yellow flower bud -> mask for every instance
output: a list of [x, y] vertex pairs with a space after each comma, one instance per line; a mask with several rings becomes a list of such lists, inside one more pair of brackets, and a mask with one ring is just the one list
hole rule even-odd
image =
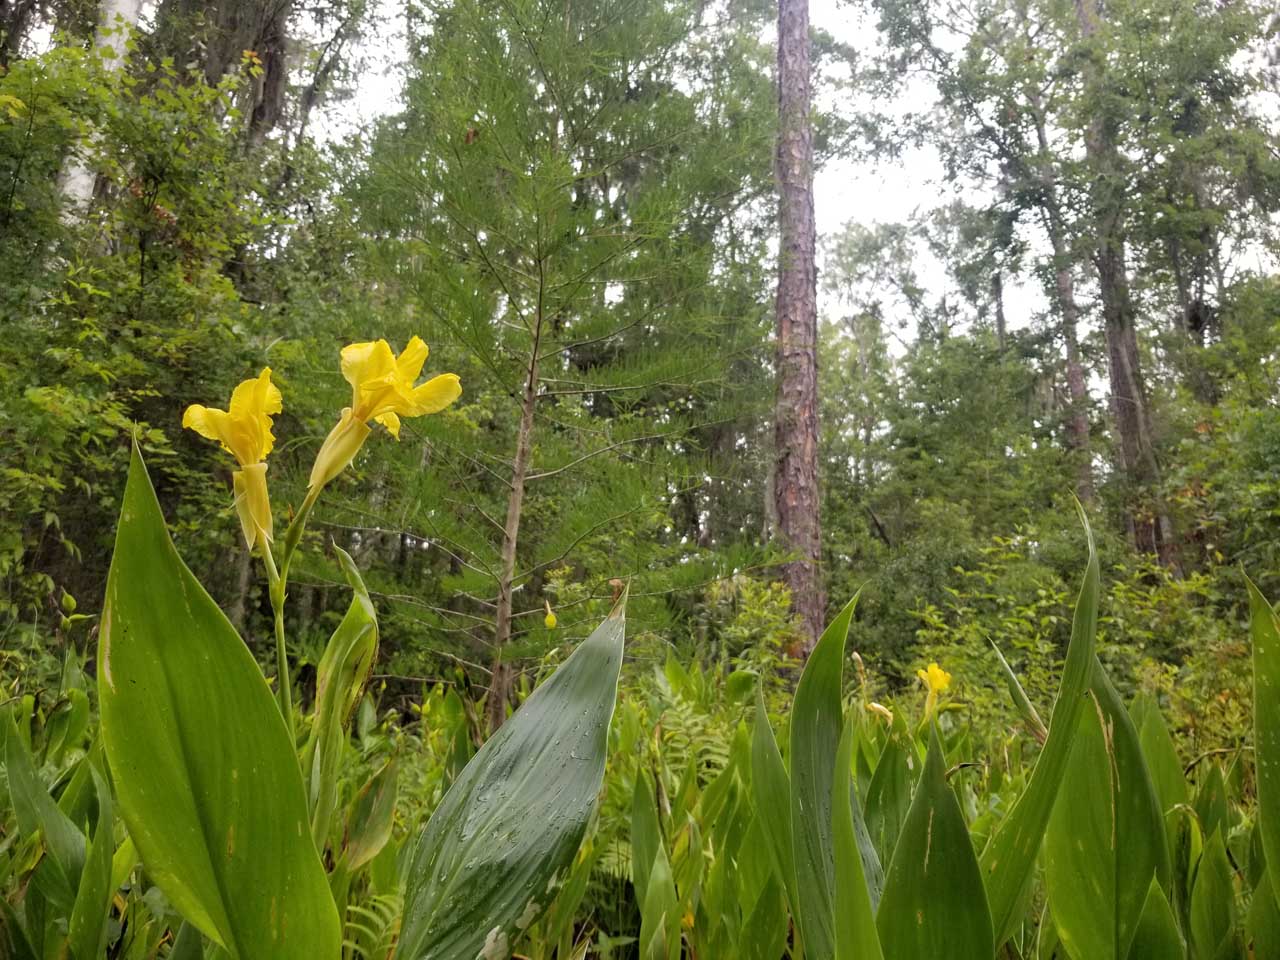
[[235, 496], [235, 505], [246, 541], [251, 549], [257, 546], [265, 546], [273, 540], [273, 523], [266, 481], [267, 463], [249, 464], [233, 474], [233, 488]]
[[550, 607], [549, 601], [544, 600], [544, 604], [546, 612], [544, 619], [544, 623], [547, 629], [554, 629], [557, 625], [557, 617]]

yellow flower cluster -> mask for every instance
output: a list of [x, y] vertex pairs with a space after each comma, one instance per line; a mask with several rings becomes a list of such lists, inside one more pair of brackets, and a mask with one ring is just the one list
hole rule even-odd
[[[353, 386], [353, 399], [320, 448], [311, 472], [309, 484], [313, 495], [349, 465], [371, 432], [368, 421], [382, 423], [394, 437], [399, 438], [400, 418], [420, 416], [441, 411], [461, 396], [459, 377], [452, 373], [439, 375], [422, 384], [414, 385], [429, 354], [427, 345], [415, 335], [397, 358], [386, 340], [351, 344], [341, 351], [341, 368], [345, 379]], [[184, 412], [183, 426], [219, 443], [236, 458], [240, 468], [232, 474], [235, 504], [248, 547], [266, 549], [273, 537], [272, 516], [266, 482], [266, 459], [274, 444], [271, 416], [282, 411], [281, 391], [271, 382], [271, 368], [264, 368], [258, 377], [244, 381], [233, 392], [228, 411], [194, 404]]]

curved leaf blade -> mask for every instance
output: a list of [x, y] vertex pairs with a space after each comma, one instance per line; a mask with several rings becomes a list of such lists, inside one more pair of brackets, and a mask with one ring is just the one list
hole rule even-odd
[[883, 960], [873, 906], [858, 842], [854, 816], [854, 806], [858, 800], [850, 773], [853, 753], [854, 727], [851, 722], [845, 725], [837, 756], [832, 800], [835, 865], [835, 960]]
[[1058, 696], [1052, 712], [1048, 736], [1027, 786], [1007, 817], [1002, 821], [981, 855], [981, 865], [992, 916], [995, 944], [1000, 945], [1011, 935], [1018, 922], [1023, 899], [1072, 750], [1082, 706], [1093, 672], [1100, 586], [1100, 568], [1093, 535], [1085, 512], [1079, 509], [1088, 544], [1088, 562], [1074, 614], [1073, 625]]
[[206, 935], [241, 960], [267, 957], [307, 960], [337, 956], [341, 943], [338, 917], [309, 828], [306, 800], [296, 754], [273, 697], [252, 656], [224, 615], [181, 560], [169, 536], [141, 455], [134, 447], [104, 604], [98, 659], [99, 697], [103, 743], [116, 788], [119, 809], [145, 867], [175, 907]]
[[1254, 743], [1260, 828], [1270, 889], [1274, 892], [1280, 891], [1280, 622], [1272, 606], [1253, 583], [1246, 577], [1247, 588], [1249, 593], [1254, 684]]
[[406, 884], [406, 906], [397, 958], [404, 960], [462, 960], [507, 956], [516, 935], [528, 927], [547, 906], [569, 870], [597, 800], [603, 778], [609, 726], [613, 715], [624, 640], [624, 601], [486, 743], [464, 769], [425, 828], [413, 856]]
[[935, 727], [931, 725], [929, 749], [924, 770], [887, 873], [884, 891], [876, 918], [884, 956], [896, 960], [991, 960], [995, 953], [990, 916], [979, 867], [957, 798], [946, 780], [944, 753]]
[[796, 890], [795, 917], [804, 938], [806, 955], [817, 960], [829, 960], [835, 953], [835, 876], [832, 801], [836, 757], [843, 728], [841, 689], [845, 643], [857, 600], [857, 594], [824, 631], [805, 666], [795, 694], [790, 732], [791, 784], [791, 815]]

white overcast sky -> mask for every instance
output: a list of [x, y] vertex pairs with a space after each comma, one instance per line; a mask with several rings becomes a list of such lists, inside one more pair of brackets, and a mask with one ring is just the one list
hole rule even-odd
[[[927, 147], [909, 151], [890, 164], [856, 163], [843, 158], [830, 161], [815, 175], [815, 202], [820, 254], [822, 242], [851, 221], [870, 226], [876, 223], [907, 222], [914, 213], [926, 211], [950, 199], [936, 152]], [[351, 97], [327, 111], [316, 124], [321, 137], [339, 139], [365, 128], [378, 117], [400, 106], [401, 68], [407, 56], [398, 0], [378, 0], [379, 19], [358, 53], [365, 61]], [[812, 24], [850, 46], [865, 47], [875, 42], [874, 29], [848, 0], [809, 0]], [[1011, 284], [1006, 286], [1006, 308], [1011, 328], [1025, 325], [1033, 311], [1041, 307], [1040, 291]], [[943, 268], [925, 254], [917, 266], [922, 280], [937, 293], [946, 283]], [[929, 94], [922, 92], [910, 106], [917, 110], [927, 107]], [[827, 314], [836, 305], [821, 295], [820, 310]]]

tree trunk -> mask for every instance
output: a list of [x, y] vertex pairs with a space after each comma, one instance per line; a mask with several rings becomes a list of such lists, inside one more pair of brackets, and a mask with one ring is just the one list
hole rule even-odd
[[825, 601], [820, 572], [820, 531], [818, 477], [816, 256], [816, 234], [814, 217], [809, 20], [808, 0], [779, 0], [778, 60], [779, 122], [776, 168], [779, 189], [780, 257], [777, 296], [777, 365], [778, 387], [776, 403], [774, 493], [779, 535], [796, 557], [784, 567], [793, 609], [800, 617], [805, 634], [803, 651], [807, 656], [823, 629]]
[[[95, 37], [95, 45], [101, 48], [104, 70], [109, 73], [122, 68], [127, 54], [126, 44], [130, 34], [138, 23], [142, 0], [103, 0], [101, 16]], [[87, 214], [93, 197], [97, 174], [80, 156], [73, 154], [62, 169], [59, 180], [64, 206], [64, 221], [74, 222], [84, 218]]]
[[1007, 328], [1004, 307], [1003, 284], [1002, 274], [1000, 270], [994, 270], [990, 278], [990, 293], [994, 311], [995, 327], [998, 349], [1002, 352], [1006, 349], [1007, 335]]
[[490, 735], [505, 722], [506, 708], [511, 692], [511, 670], [502, 660], [503, 648], [511, 637], [513, 605], [513, 584], [520, 523], [532, 444], [538, 381], [538, 358], [542, 320], [539, 310], [522, 400], [522, 412], [517, 437], [511, 484], [502, 541], [494, 637], [494, 651], [491, 679], [486, 709]]
[[1090, 504], [1095, 498], [1092, 469], [1092, 457], [1086, 380], [1078, 340], [1079, 311], [1074, 292], [1074, 279], [1070, 264], [1065, 261], [1065, 251], [1058, 253], [1062, 245], [1060, 237], [1054, 236], [1055, 261], [1059, 264], [1055, 271], [1055, 288], [1059, 306], [1066, 359], [1066, 377], [1070, 407], [1066, 421], [1068, 445], [1076, 461], [1076, 494], [1081, 503]]
[[[1086, 132], [1085, 151], [1092, 178], [1092, 199], [1095, 228], [1094, 255], [1100, 291], [1109, 364], [1111, 408], [1119, 441], [1121, 467], [1129, 486], [1127, 520], [1135, 548], [1158, 556], [1163, 563], [1176, 567], [1172, 525], [1158, 495], [1159, 469], [1155, 451], [1150, 414], [1141, 369], [1135, 325], [1136, 316], [1128, 284], [1125, 240], [1120, 219], [1124, 201], [1121, 161], [1116, 145], [1112, 121], [1104, 113], [1096, 112]], [[1082, 36], [1087, 40], [1095, 36], [1101, 23], [1097, 0], [1076, 0], [1077, 17]], [[1085, 84], [1096, 89], [1100, 82], [1098, 62], [1086, 59]]]
[[[1065, 226], [1056, 186], [1056, 172], [1049, 163], [1041, 163], [1038, 170], [1043, 199], [1042, 212], [1054, 259], [1055, 292], [1065, 347], [1066, 374], [1069, 408], [1066, 424], [1068, 446], [1076, 462], [1076, 495], [1082, 504], [1091, 504], [1095, 498], [1086, 378], [1079, 346], [1078, 332], [1080, 312], [1075, 293], [1074, 264], [1068, 249]], [[1051, 157], [1043, 107], [1038, 95], [1034, 94], [1029, 98], [1034, 111], [1038, 146], [1042, 157]]]

